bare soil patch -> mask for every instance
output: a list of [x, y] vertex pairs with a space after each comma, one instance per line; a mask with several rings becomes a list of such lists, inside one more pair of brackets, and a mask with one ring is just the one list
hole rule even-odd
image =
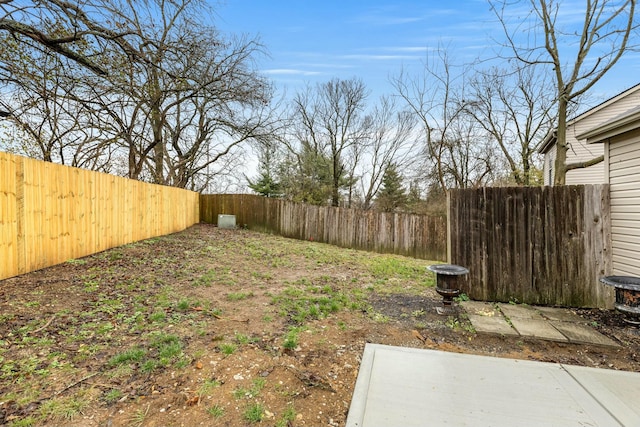
[[431, 262], [390, 255], [372, 254], [241, 230], [222, 230], [203, 223], [180, 233], [135, 243], [0, 282], [0, 425], [154, 426], [205, 425], [341, 426], [345, 421], [363, 349], [367, 342], [635, 371], [640, 371], [640, 331], [626, 323], [616, 311], [575, 309], [587, 323], [622, 345], [619, 349], [476, 334], [461, 311], [443, 317], [435, 312], [441, 301], [433, 288], [433, 276], [424, 269]]

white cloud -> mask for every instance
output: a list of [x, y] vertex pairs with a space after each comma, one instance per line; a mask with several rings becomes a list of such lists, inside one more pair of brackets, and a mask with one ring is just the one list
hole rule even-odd
[[396, 52], [400, 52], [425, 53], [434, 49], [427, 47], [429, 46], [400, 46], [396, 47], [383, 47], [379, 49], [383, 51]]
[[409, 60], [418, 59], [420, 58], [415, 56], [409, 55], [392, 55], [370, 54], [352, 54], [348, 55], [342, 55], [338, 57], [344, 59], [357, 60], [376, 61], [399, 60]]
[[316, 71], [303, 70], [297, 69], [286, 69], [270, 69], [262, 70], [263, 73], [270, 75], [293, 75], [308, 76], [319, 75], [323, 73]]

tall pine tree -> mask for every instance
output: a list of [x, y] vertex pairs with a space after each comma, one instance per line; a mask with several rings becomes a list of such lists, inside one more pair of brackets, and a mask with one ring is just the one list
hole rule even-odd
[[382, 182], [382, 187], [378, 193], [375, 201], [375, 205], [378, 210], [385, 212], [394, 212], [403, 208], [404, 208], [407, 202], [407, 197], [403, 183], [403, 179], [397, 170], [397, 165], [393, 164], [390, 164], [385, 171]]

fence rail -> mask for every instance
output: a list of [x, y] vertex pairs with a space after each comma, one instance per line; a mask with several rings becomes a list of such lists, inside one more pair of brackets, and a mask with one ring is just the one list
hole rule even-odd
[[179, 231], [199, 222], [199, 194], [177, 188], [155, 185], [106, 174], [35, 160], [0, 152], [0, 280], [135, 241]]
[[386, 213], [342, 208], [306, 205], [278, 199], [272, 199], [253, 195], [220, 194], [216, 195], [200, 195], [200, 216], [202, 222], [217, 223], [217, 214], [235, 214], [237, 224], [255, 230], [270, 232], [284, 236], [304, 240], [311, 240], [351, 248], [386, 253], [393, 253], [422, 259], [441, 260], [446, 259], [446, 218], [440, 217], [394, 213]]
[[605, 185], [516, 188], [484, 188], [472, 190], [452, 190], [449, 196], [449, 246], [451, 262], [469, 268], [470, 273], [464, 282], [465, 292], [473, 299], [492, 301], [515, 301], [532, 304], [610, 308], [614, 300], [612, 291], [599, 283], [599, 278], [611, 272], [610, 249], [609, 186]]

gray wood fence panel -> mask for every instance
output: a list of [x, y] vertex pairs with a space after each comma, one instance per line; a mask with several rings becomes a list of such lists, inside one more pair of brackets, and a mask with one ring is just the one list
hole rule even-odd
[[446, 219], [442, 217], [380, 212], [321, 206], [306, 205], [278, 199], [265, 198], [257, 195], [217, 194], [213, 195], [201, 195], [200, 202], [201, 221], [216, 224], [218, 214], [227, 214], [236, 215], [236, 225], [250, 229], [273, 233], [288, 237], [304, 240], [311, 240], [345, 247], [384, 253], [392, 253], [424, 259], [445, 261], [446, 257]]
[[607, 184], [584, 186], [491, 188], [452, 190], [449, 196], [449, 237], [451, 262], [469, 268], [470, 273], [464, 282], [464, 291], [473, 299], [493, 301], [515, 301], [524, 303], [581, 307], [597, 307], [610, 308], [613, 301], [612, 291], [599, 283], [599, 278], [611, 272], [610, 248], [609, 189]]

